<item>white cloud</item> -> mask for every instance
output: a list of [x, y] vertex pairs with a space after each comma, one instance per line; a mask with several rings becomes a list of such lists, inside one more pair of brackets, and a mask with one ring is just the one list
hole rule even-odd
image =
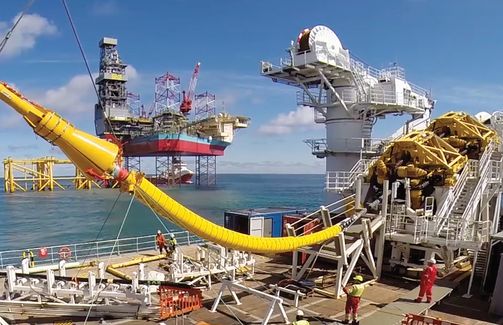
[[487, 84], [485, 85], [457, 85], [438, 88], [441, 89], [438, 96], [439, 104], [443, 104], [465, 107], [469, 109], [493, 109], [503, 106], [503, 85], [499, 84]]
[[[48, 108], [62, 114], [66, 118], [73, 121], [81, 117], [88, 117], [90, 121], [94, 116], [94, 106], [96, 102], [96, 95], [89, 77], [87, 74], [80, 74], [73, 77], [64, 85], [46, 90], [41, 90], [19, 89], [28, 98], [35, 101]], [[0, 129], [13, 129], [25, 124], [23, 119], [9, 107], [0, 101]], [[134, 82], [140, 78], [139, 74], [133, 66], [128, 66], [126, 72], [130, 81]], [[93, 79], [98, 75], [95, 72]]]
[[[11, 57], [16, 55], [35, 46], [38, 38], [42, 36], [55, 34], [57, 32], [57, 28], [54, 23], [43, 17], [37, 14], [25, 14], [12, 34], [5, 47], [1, 55], [7, 57]], [[18, 19], [19, 14], [11, 20], [11, 24], [0, 20], [0, 35], [4, 36], [9, 30], [14, 22]]]
[[118, 3], [114, 0], [102, 0], [98, 1], [95, 1], [92, 6], [91, 11], [94, 15], [101, 16], [106, 16], [113, 15], [119, 12], [121, 8]]
[[25, 123], [21, 116], [17, 113], [13, 111], [10, 107], [2, 103], [0, 103], [0, 132], [4, 130], [10, 130], [18, 127], [24, 123]]
[[128, 78], [128, 82], [134, 82], [137, 80], [138, 80], [139, 75], [136, 69], [132, 65], [128, 65], [126, 68], [126, 74]]
[[[68, 83], [62, 86], [45, 91], [42, 95], [35, 99], [52, 110], [53, 109], [60, 113], [71, 113], [73, 117], [83, 113], [88, 114], [92, 114], [96, 100], [96, 95], [92, 84], [88, 74], [80, 74], [71, 78]], [[136, 69], [132, 66], [128, 66], [126, 70], [128, 80], [133, 82], [139, 78], [139, 75]], [[97, 77], [96, 72], [93, 76], [93, 80]]]
[[314, 116], [313, 109], [309, 107], [305, 106], [299, 106], [296, 110], [285, 113], [281, 113], [275, 118], [271, 121], [263, 125], [259, 128], [259, 132], [264, 134], [275, 135], [280, 135], [292, 133], [295, 131], [319, 128], [322, 125], [314, 123]]
[[52, 89], [47, 90], [38, 100], [42, 105], [46, 106], [50, 109], [53, 109], [61, 113], [70, 112], [73, 114], [79, 114], [83, 112], [92, 112], [92, 109], [96, 101], [96, 97], [89, 76], [85, 74], [83, 74], [72, 77], [68, 83], [62, 86]]

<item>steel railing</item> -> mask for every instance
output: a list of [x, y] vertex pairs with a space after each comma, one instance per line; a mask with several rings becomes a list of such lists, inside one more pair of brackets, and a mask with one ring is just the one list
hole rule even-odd
[[402, 67], [396, 66], [392, 66], [388, 68], [380, 69], [375, 68], [365, 63], [353, 56], [351, 58], [351, 67], [354, 72], [364, 76], [367, 75], [375, 78], [379, 80], [381, 79], [393, 77], [407, 82], [413, 92], [420, 95], [430, 98], [432, 94], [428, 90], [412, 83], [406, 80], [404, 70]]
[[461, 197], [461, 192], [467, 184], [467, 178], [477, 177], [478, 166], [479, 162], [475, 160], [469, 160], [466, 164], [462, 172], [457, 180], [455, 185], [447, 192], [447, 196], [443, 202], [440, 208], [436, 214], [436, 222], [437, 220], [436, 230], [437, 236], [444, 229], [445, 225], [451, 214], [453, 209], [456, 207], [457, 200]]
[[[0, 252], [0, 268], [2, 269], [9, 265], [20, 266], [23, 254], [23, 252], [31, 251], [33, 253], [35, 265], [41, 265], [58, 263], [61, 257], [65, 256], [67, 262], [80, 262], [87, 261], [89, 262], [104, 256], [118, 256], [121, 254], [146, 251], [156, 249], [155, 239], [155, 235], [146, 235], [148, 236], [131, 237], [118, 239], [116, 244], [114, 239], [57, 245], [44, 247], [32, 247], [24, 249], [10, 250]], [[202, 243], [202, 239], [192, 234], [188, 231], [180, 231], [178, 232], [173, 232], [179, 246]], [[46, 249], [47, 255], [43, 257], [40, 253]], [[64, 252], [70, 250], [69, 254]]]
[[[355, 210], [354, 201], [355, 195], [353, 194], [332, 203], [324, 207], [324, 208], [328, 210], [330, 214], [330, 221], [336, 221], [336, 219], [350, 212]], [[305, 235], [304, 226], [306, 222], [311, 222], [315, 220], [320, 220], [321, 208], [301, 218], [290, 224], [290, 226], [294, 228], [294, 232], [298, 235]], [[323, 227], [323, 223], [319, 222], [312, 227], [308, 229], [308, 233], [315, 231]]]
[[371, 164], [376, 160], [374, 159], [360, 159], [352, 168], [350, 171], [331, 171], [327, 172], [326, 177], [326, 182], [325, 191], [341, 191], [350, 188], [354, 183], [359, 175], [365, 173], [368, 169]]
[[386, 227], [385, 231], [386, 235], [391, 236], [394, 234], [405, 234], [412, 235], [414, 243], [420, 243], [427, 239], [429, 223], [428, 214], [411, 216], [407, 212], [404, 205], [392, 205], [391, 208], [386, 217]]
[[489, 143], [479, 161], [469, 161], [467, 165], [466, 178], [471, 177], [479, 177], [476, 185], [471, 189], [469, 199], [463, 212], [460, 218], [452, 219], [451, 214], [452, 208], [457, 205], [457, 200], [460, 196], [461, 191], [465, 184], [460, 184], [458, 189], [455, 188], [450, 196], [454, 196], [454, 199], [447, 200], [443, 203], [442, 208], [447, 204], [447, 213], [440, 219], [442, 223], [437, 229], [437, 235], [445, 229], [445, 237], [449, 242], [466, 241], [473, 241], [478, 239], [472, 238], [474, 233], [466, 230], [478, 223], [483, 223], [486, 221], [480, 221], [475, 219], [478, 215], [477, 211], [480, 200], [489, 183], [494, 180], [501, 181], [501, 172], [497, 169], [499, 161], [493, 161], [491, 158], [495, 148], [495, 143]]

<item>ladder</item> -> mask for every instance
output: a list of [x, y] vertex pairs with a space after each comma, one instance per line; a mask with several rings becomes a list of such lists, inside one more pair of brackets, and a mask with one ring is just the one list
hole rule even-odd
[[474, 265], [473, 270], [475, 272], [475, 276], [480, 278], [484, 278], [485, 277], [486, 269], [488, 261], [488, 248], [487, 250], [488, 245], [482, 245], [482, 247], [478, 252], [476, 264]]
[[481, 195], [485, 189], [488, 183], [489, 171], [491, 163], [491, 158], [494, 152], [494, 145], [491, 141], [487, 146], [479, 161], [475, 160], [469, 160], [465, 166], [454, 188], [448, 192], [447, 196], [442, 205], [437, 213], [437, 223], [436, 232], [437, 236], [445, 237], [448, 240], [460, 240], [459, 236], [463, 233], [469, 220], [473, 218], [476, 213], [472, 210], [477, 206], [481, 199]]
[[357, 102], [368, 102], [367, 93], [365, 87], [365, 82], [361, 76], [365, 74], [365, 70], [363, 65], [364, 64], [353, 59], [351, 59], [351, 71], [353, 79], [357, 88], [357, 92], [358, 94], [357, 98]]
[[[375, 109], [365, 109], [367, 110], [363, 110], [360, 114], [360, 117], [362, 121], [362, 137], [364, 140], [368, 139], [370, 140], [375, 119], [376, 112]], [[366, 147], [365, 144], [364, 147]]]

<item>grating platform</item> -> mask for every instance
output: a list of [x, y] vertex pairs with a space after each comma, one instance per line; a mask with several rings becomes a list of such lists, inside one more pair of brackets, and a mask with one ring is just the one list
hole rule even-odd
[[421, 314], [433, 307], [437, 303], [449, 295], [455, 287], [451, 286], [435, 285], [433, 289], [432, 303], [421, 302], [423, 303], [417, 303], [414, 301], [417, 297], [419, 292], [419, 286], [405, 294], [402, 297], [378, 310], [374, 313], [365, 318], [360, 321], [360, 325], [371, 325], [380, 324], [397, 325], [401, 324], [404, 314]]

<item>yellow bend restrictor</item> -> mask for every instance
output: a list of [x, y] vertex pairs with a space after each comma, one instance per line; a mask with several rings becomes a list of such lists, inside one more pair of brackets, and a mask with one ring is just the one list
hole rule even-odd
[[283, 237], [279, 238], [257, 237], [236, 232], [210, 222], [179, 203], [151, 183], [140, 174], [133, 172], [129, 172], [120, 166], [119, 159], [119, 148], [114, 144], [77, 129], [57, 114], [25, 98], [11, 87], [4, 83], [0, 83], [0, 99], [20, 113], [35, 133], [60, 148], [75, 165], [90, 179], [97, 177], [112, 177], [121, 182], [121, 191], [135, 191], [140, 201], [154, 209], [159, 215], [173, 222], [200, 237], [231, 249], [262, 253], [275, 253], [293, 251], [302, 247], [318, 244], [334, 238], [355, 221], [363, 213], [358, 213], [336, 225], [314, 233], [297, 237]]
[[176, 201], [145, 178], [132, 171], [124, 182], [133, 185], [138, 199], [155, 210], [158, 214], [200, 237], [231, 249], [255, 252], [260, 253], [276, 253], [293, 251], [305, 246], [309, 246], [332, 239], [338, 235], [358, 218], [358, 214], [351, 218], [347, 218], [341, 223], [325, 229], [321, 231], [306, 235], [297, 237], [284, 237], [276, 238], [251, 236], [227, 229], [208, 220], [200, 216]]

